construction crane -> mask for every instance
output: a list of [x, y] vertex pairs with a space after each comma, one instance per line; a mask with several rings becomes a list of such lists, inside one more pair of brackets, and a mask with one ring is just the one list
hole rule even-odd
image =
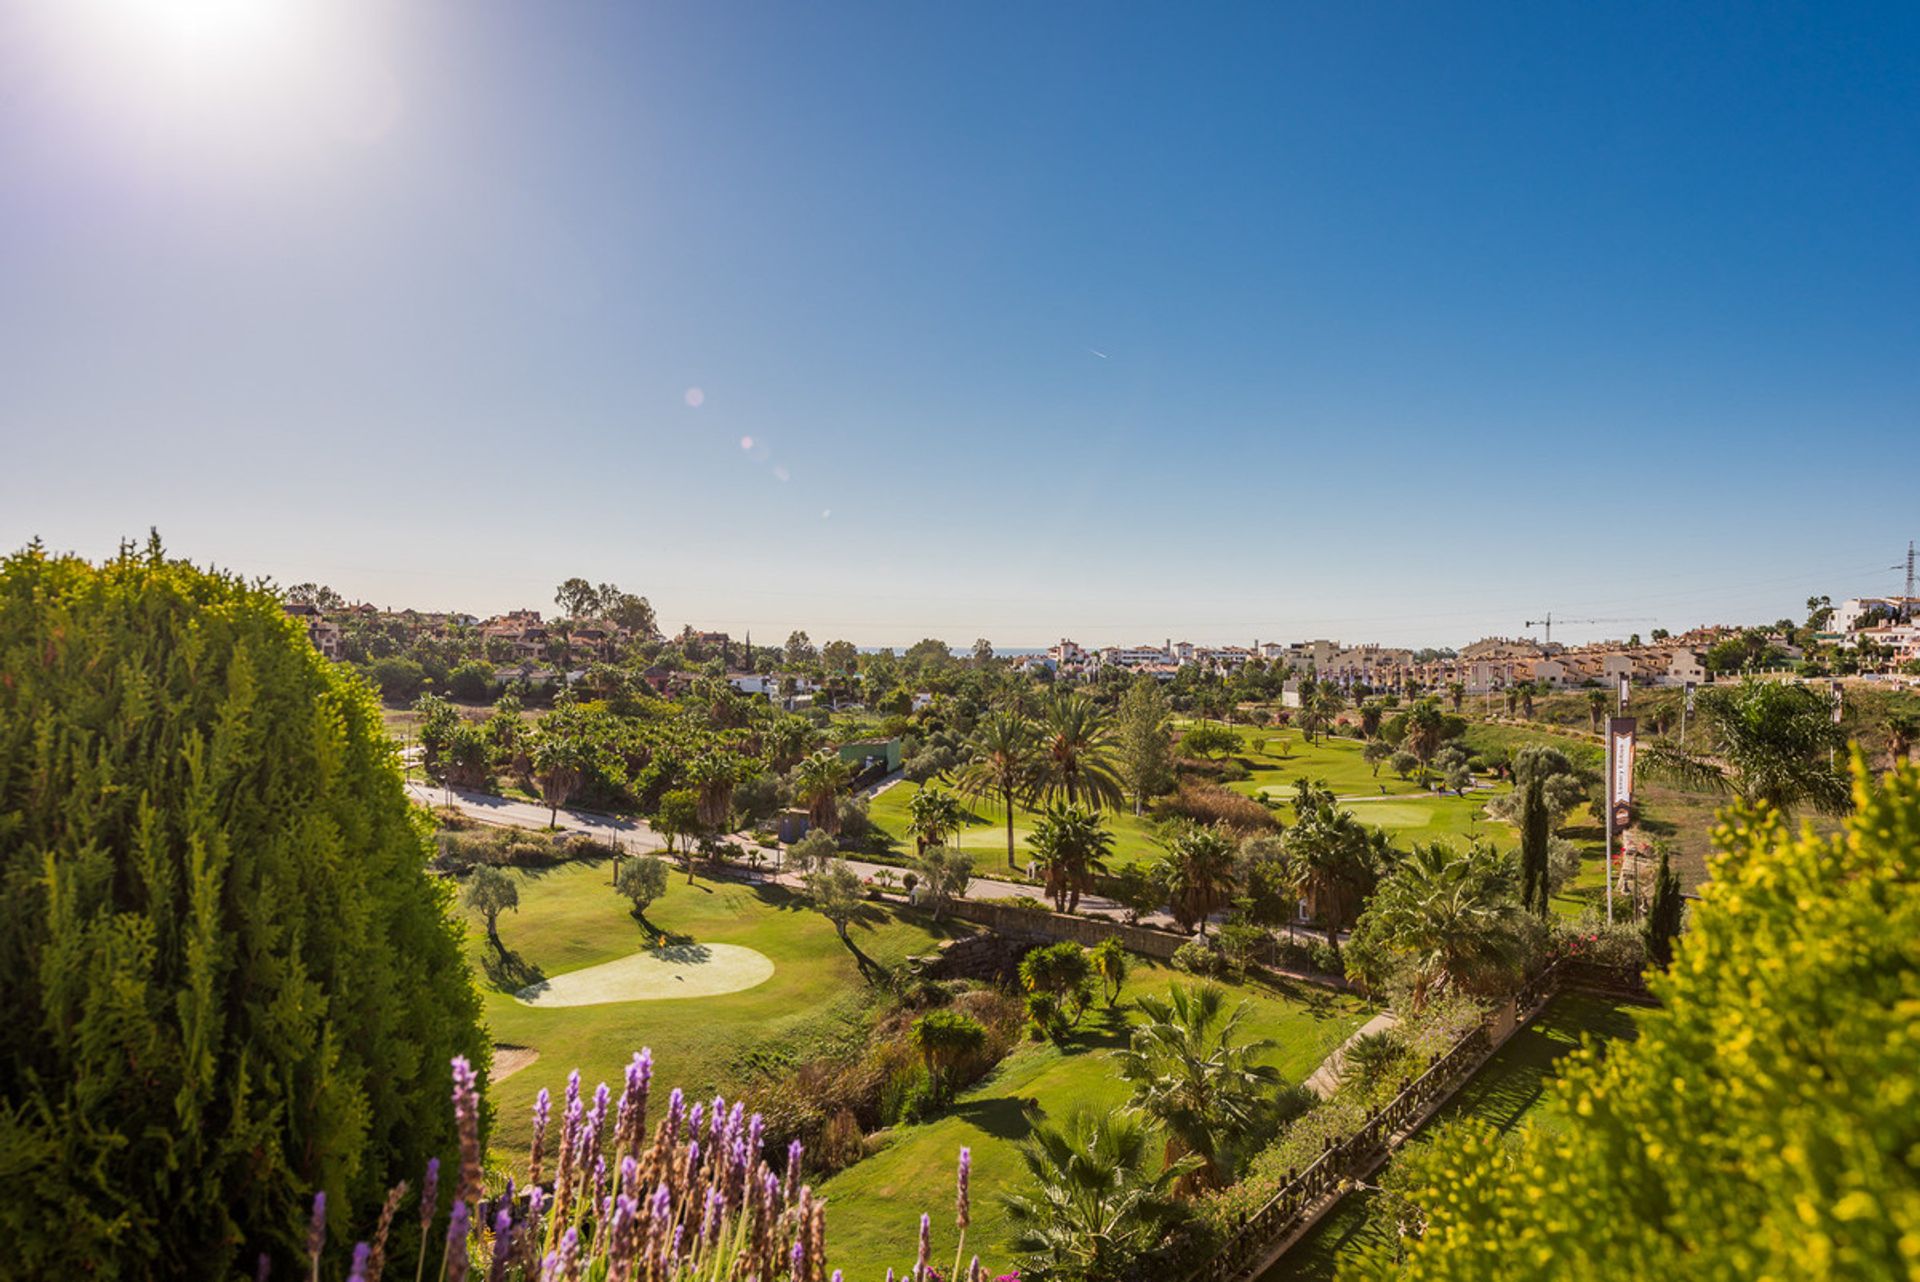
[[1894, 570], [1905, 569], [1905, 588], [1900, 611], [1901, 621], [1905, 623], [1911, 623], [1915, 584], [1915, 543], [1910, 540], [1904, 563], [1888, 567]]
[[[1613, 617], [1611, 618], [1563, 618], [1557, 621], [1563, 624], [1600, 624], [1657, 622], [1651, 617]], [[1527, 620], [1524, 626], [1528, 629], [1538, 626], [1545, 626], [1544, 642], [1550, 644], [1552, 640], [1551, 632], [1555, 619], [1550, 610], [1542, 620]]]

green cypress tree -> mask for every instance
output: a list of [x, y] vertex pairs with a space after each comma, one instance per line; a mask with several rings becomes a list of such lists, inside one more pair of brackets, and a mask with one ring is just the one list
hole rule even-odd
[[1681, 931], [1684, 906], [1679, 878], [1671, 868], [1670, 853], [1663, 849], [1651, 899], [1648, 916], [1643, 928], [1646, 951], [1650, 964], [1664, 971], [1672, 962], [1674, 943]]
[[0, 1215], [15, 1276], [101, 1278], [248, 1274], [262, 1251], [286, 1266], [300, 1253], [309, 1198], [324, 1189], [339, 1227], [368, 1223], [387, 1187], [452, 1145], [446, 1063], [462, 1053], [484, 1069], [488, 1053], [446, 886], [427, 875], [425, 839], [408, 810], [393, 750], [369, 691], [316, 653], [270, 591], [165, 558], [156, 539], [99, 567], [32, 546], [0, 563], [0, 1018], [10, 1034], [0, 1046], [0, 1168], [11, 1176]]
[[1548, 868], [1551, 837], [1551, 814], [1544, 795], [1544, 781], [1537, 776], [1528, 780], [1522, 788], [1519, 824], [1521, 841], [1520, 858], [1522, 877], [1522, 905], [1545, 917], [1549, 911]]

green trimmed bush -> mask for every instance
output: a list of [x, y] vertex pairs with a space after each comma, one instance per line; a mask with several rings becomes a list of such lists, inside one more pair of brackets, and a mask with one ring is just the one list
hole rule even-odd
[[10, 1178], [0, 1217], [16, 1277], [249, 1276], [263, 1251], [284, 1275], [301, 1258], [313, 1192], [327, 1192], [337, 1239], [373, 1218], [388, 1187], [455, 1143], [445, 1084], [449, 1058], [463, 1054], [484, 1073], [489, 1051], [450, 907], [451, 886], [427, 875], [428, 842], [411, 814], [372, 692], [316, 653], [270, 591], [163, 558], [157, 541], [98, 567], [30, 547], [0, 563], [0, 1014], [11, 1034], [0, 1049], [0, 1167]]

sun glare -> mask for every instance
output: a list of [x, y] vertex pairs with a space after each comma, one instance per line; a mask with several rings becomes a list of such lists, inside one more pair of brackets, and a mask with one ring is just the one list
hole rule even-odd
[[397, 114], [398, 96], [391, 74], [370, 45], [369, 5], [352, 0], [42, 0], [35, 26], [55, 88], [94, 115], [149, 132], [188, 136], [202, 143], [285, 144], [312, 125], [329, 134], [359, 140], [383, 134]]

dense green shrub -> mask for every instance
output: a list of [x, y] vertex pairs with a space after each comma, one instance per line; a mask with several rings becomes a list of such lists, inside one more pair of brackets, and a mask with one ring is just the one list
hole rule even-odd
[[0, 1216], [13, 1275], [105, 1278], [250, 1274], [260, 1251], [289, 1263], [302, 1252], [313, 1191], [326, 1191], [342, 1228], [369, 1221], [389, 1185], [453, 1142], [444, 1071], [455, 1053], [484, 1068], [488, 1049], [444, 884], [426, 874], [427, 843], [414, 821], [371, 693], [316, 653], [271, 592], [163, 559], [157, 543], [96, 568], [31, 548], [0, 563], [0, 1015], [12, 1034], [0, 1053], [0, 1166], [10, 1178]]
[[1529, 1130], [1516, 1147], [1458, 1129], [1431, 1144], [1404, 1194], [1424, 1215], [1424, 1232], [1401, 1261], [1396, 1241], [1354, 1269], [1353, 1275], [1405, 1278], [1911, 1278], [1920, 1250], [1920, 1112], [1914, 1108], [1915, 1066], [1920, 1060], [1920, 769], [1901, 767], [1876, 784], [1857, 756], [1852, 779], [1856, 810], [1837, 835], [1795, 834], [1771, 807], [1733, 813], [1715, 835], [1720, 849], [1671, 968], [1649, 979], [1662, 1007], [1642, 1014], [1632, 1043], [1577, 1052], [1560, 1071], [1559, 1100], [1577, 1126]]

